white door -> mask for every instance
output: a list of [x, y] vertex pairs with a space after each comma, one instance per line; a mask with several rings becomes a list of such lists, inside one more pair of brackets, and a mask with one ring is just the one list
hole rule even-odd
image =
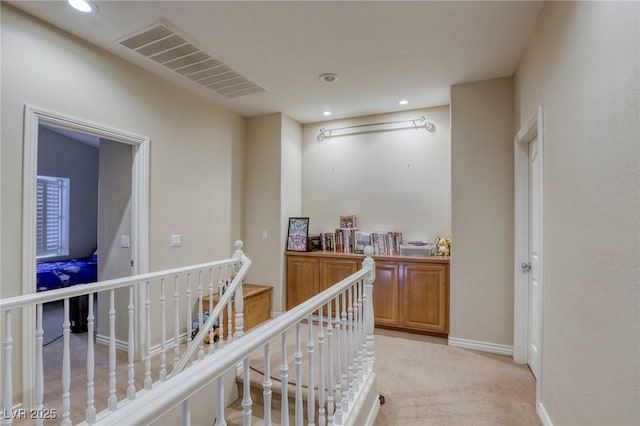
[[529, 283], [528, 288], [529, 296], [528, 341], [527, 360], [533, 375], [538, 379], [540, 365], [541, 321], [542, 317], [541, 306], [542, 301], [541, 270], [539, 263], [539, 258], [541, 239], [541, 229], [540, 204], [542, 200], [541, 173], [540, 160], [538, 156], [538, 141], [535, 137], [529, 144], [529, 216], [529, 239]]

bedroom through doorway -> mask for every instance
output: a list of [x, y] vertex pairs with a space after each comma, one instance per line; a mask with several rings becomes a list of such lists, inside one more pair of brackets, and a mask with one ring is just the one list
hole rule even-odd
[[[38, 127], [38, 149], [36, 203], [36, 292], [45, 291], [131, 275], [131, 174], [133, 155], [131, 145], [105, 139], [89, 134], [40, 123]], [[63, 301], [49, 303], [43, 306], [44, 346], [62, 337]], [[69, 299], [69, 320], [72, 333], [87, 333], [88, 296]], [[99, 330], [100, 319], [99, 296], [94, 299], [95, 330]]]

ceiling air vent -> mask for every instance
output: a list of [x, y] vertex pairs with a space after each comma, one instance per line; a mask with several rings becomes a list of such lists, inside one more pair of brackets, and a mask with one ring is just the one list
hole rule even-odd
[[223, 96], [230, 98], [266, 91], [263, 87], [252, 81], [220, 60], [202, 51], [196, 44], [164, 22], [160, 22], [145, 30], [118, 40], [119, 44], [138, 53], [203, 86]]

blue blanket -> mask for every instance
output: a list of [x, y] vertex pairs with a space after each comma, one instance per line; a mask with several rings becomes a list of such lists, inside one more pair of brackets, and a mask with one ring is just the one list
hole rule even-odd
[[72, 286], [85, 283], [92, 283], [97, 281], [97, 254], [86, 258], [61, 261], [45, 262], [37, 263], [37, 292]]

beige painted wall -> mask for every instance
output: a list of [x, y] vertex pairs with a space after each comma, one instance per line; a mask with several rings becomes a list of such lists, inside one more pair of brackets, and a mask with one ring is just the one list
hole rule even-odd
[[512, 77], [451, 86], [451, 123], [452, 225], [452, 246], [450, 296], [450, 337], [511, 346], [513, 342], [513, 237], [514, 222], [513, 215], [513, 140], [514, 132], [512, 119], [513, 109], [513, 82]]
[[[310, 217], [310, 233], [331, 232], [339, 225], [339, 216], [353, 213], [358, 216], [359, 228], [365, 232], [392, 231], [402, 231], [405, 239], [435, 239], [435, 235], [450, 235], [450, 129], [449, 106], [307, 124], [303, 125], [302, 168], [302, 214]], [[423, 129], [407, 129], [387, 131], [370, 131], [344, 136], [335, 136], [320, 143], [315, 142], [320, 128], [336, 128], [368, 123], [413, 119], [422, 115], [435, 124], [436, 132], [430, 133]]]
[[[231, 228], [240, 229], [237, 218], [232, 218], [231, 205], [239, 206], [241, 188], [232, 183], [232, 177], [241, 171], [232, 169], [242, 166], [237, 157], [241, 152], [245, 133], [245, 119], [194, 94], [162, 80], [158, 77], [15, 9], [1, 2], [1, 90], [2, 162], [1, 166], [2, 192], [2, 297], [21, 294], [22, 161], [24, 104], [31, 104], [149, 137], [151, 141], [150, 164], [150, 270], [158, 270], [228, 257], [233, 251], [232, 242], [239, 237], [231, 234]], [[170, 248], [169, 240], [172, 233], [182, 233], [182, 248]], [[21, 348], [20, 332], [14, 338], [14, 348]], [[17, 371], [21, 371], [19, 352], [14, 358]], [[14, 382], [15, 389], [19, 389], [20, 382]]]
[[640, 2], [547, 2], [544, 6], [533, 34], [518, 67], [515, 80], [516, 98], [516, 126], [520, 126], [541, 103], [544, 116], [544, 303], [542, 369], [542, 402], [553, 424], [640, 424], [640, 113], [640, 57], [639, 32]]
[[[272, 286], [272, 312], [282, 312], [284, 308], [283, 273], [283, 255], [286, 237], [288, 217], [300, 215], [301, 135], [301, 125], [294, 120], [280, 113], [248, 118], [246, 159], [245, 226], [246, 253], [254, 262], [247, 278], [247, 282]], [[263, 232], [267, 232], [267, 239], [263, 239]]]
[[[280, 230], [279, 234], [280, 238], [280, 253], [285, 253], [288, 231], [288, 217], [301, 217], [302, 203], [302, 127], [300, 123], [282, 114], [282, 142], [281, 165], [281, 205]], [[279, 264], [281, 265], [280, 275], [280, 286], [281, 290], [278, 299], [281, 305], [279, 312], [283, 311], [286, 304], [286, 293], [283, 285], [285, 272], [284, 269], [284, 259], [282, 256]]]
[[[282, 254], [280, 241], [281, 181], [281, 148], [282, 114], [276, 113], [248, 119], [247, 132], [245, 206], [245, 251], [253, 262], [246, 281], [250, 283], [274, 286], [272, 301], [272, 310], [280, 311], [281, 265]], [[262, 231], [268, 232], [268, 239], [262, 239]]]

